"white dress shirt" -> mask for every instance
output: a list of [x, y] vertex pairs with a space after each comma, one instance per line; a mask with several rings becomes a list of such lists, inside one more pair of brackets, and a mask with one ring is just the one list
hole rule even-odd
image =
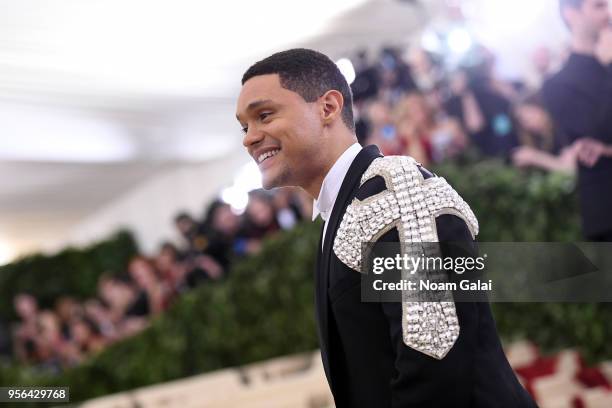
[[327, 226], [327, 222], [330, 216], [343, 181], [348, 171], [350, 166], [359, 152], [361, 151], [362, 147], [359, 143], [355, 143], [348, 148], [337, 160], [324, 178], [318, 198], [313, 203], [313, 211], [312, 220], [314, 221], [319, 214], [325, 222], [322, 240], [322, 249], [324, 243]]

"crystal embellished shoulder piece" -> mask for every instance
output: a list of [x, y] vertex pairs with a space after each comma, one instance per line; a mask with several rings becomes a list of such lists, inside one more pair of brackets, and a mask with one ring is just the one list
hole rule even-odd
[[[418, 167], [419, 163], [409, 156], [386, 156], [374, 160], [362, 176], [360, 186], [373, 177], [380, 176], [385, 180], [386, 190], [363, 200], [354, 199], [347, 208], [336, 235], [333, 246], [334, 253], [345, 265], [361, 273], [361, 242], [376, 242], [380, 237], [393, 228], [397, 228], [401, 243], [438, 242], [435, 218], [442, 214], [453, 214], [464, 220], [474, 239], [478, 233], [478, 222], [472, 211], [466, 203], [444, 178], [435, 176], [425, 179]], [[402, 318], [403, 338], [405, 345], [438, 359], [442, 359], [452, 347], [459, 335], [459, 326], [452, 294], [448, 292], [442, 294], [442, 301], [434, 302], [413, 302], [405, 300], [407, 296], [402, 295]], [[404, 253], [404, 245], [400, 245]]]

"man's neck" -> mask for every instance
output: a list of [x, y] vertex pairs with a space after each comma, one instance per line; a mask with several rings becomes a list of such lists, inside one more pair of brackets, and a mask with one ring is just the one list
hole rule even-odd
[[595, 56], [596, 42], [592, 39], [582, 36], [576, 35], [572, 37], [571, 46], [572, 52], [579, 54], [591, 56]]
[[358, 141], [353, 134], [351, 138], [343, 138], [342, 143], [338, 143], [331, 148], [323, 166], [321, 166], [321, 170], [316, 177], [312, 179], [311, 184], [302, 188], [314, 199], [318, 199], [325, 177], [342, 154], [352, 145]]

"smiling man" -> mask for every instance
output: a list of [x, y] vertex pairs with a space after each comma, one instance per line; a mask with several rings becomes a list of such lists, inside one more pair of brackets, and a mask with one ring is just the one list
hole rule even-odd
[[[264, 188], [299, 185], [314, 199], [314, 219], [320, 214], [324, 221], [318, 253], [315, 290], [317, 324], [324, 368], [337, 408], [421, 407], [535, 407], [534, 403], [518, 382], [503, 353], [488, 303], [422, 302], [370, 303], [361, 301], [360, 274], [360, 243], [369, 241], [404, 242], [464, 241], [473, 246], [478, 224], [470, 208], [445, 181], [424, 169], [410, 157], [383, 157], [376, 146], [361, 147], [355, 140], [351, 89], [333, 61], [319, 52], [305, 49], [294, 49], [275, 54], [251, 66], [242, 78], [242, 88], [237, 105], [237, 117], [245, 134], [243, 143], [261, 170]], [[440, 199], [425, 199], [433, 191]]]
[[305, 69], [303, 61], [292, 61], [292, 53], [276, 55], [277, 63], [284, 66], [283, 70], [292, 73], [288, 75], [270, 74], [270, 65], [255, 65], [244, 75], [243, 84], [248, 81], [248, 85], [243, 87], [238, 103], [239, 111], [237, 117], [245, 134], [244, 145], [258, 164], [262, 174], [264, 189], [289, 185], [302, 186], [313, 198], [318, 196], [324, 177], [337, 159], [350, 146], [356, 142], [351, 106], [344, 106], [343, 100], [350, 100], [350, 89], [339, 71], [331, 75], [320, 65], [326, 61], [322, 55], [313, 55], [311, 73], [322, 81], [327, 77], [327, 85], [315, 87], [309, 82], [300, 77], [300, 71]]

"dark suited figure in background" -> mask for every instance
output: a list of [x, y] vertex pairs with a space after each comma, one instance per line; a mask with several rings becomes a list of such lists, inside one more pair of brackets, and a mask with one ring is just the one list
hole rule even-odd
[[612, 32], [607, 0], [560, 0], [561, 16], [571, 32], [571, 54], [561, 70], [544, 83], [543, 90], [544, 102], [563, 135], [576, 149], [579, 167], [579, 188], [583, 228], [583, 233], [587, 239], [595, 241], [612, 241], [612, 41]]
[[[445, 302], [444, 315], [432, 304], [376, 303], [361, 302], [359, 269], [351, 255], [361, 240], [409, 241], [422, 232], [422, 241], [465, 241], [471, 244], [478, 228], [477, 222], [467, 204], [441, 179], [422, 168], [410, 157], [395, 156], [383, 157], [376, 146], [361, 147], [356, 141], [352, 110], [352, 97], [348, 84], [334, 63], [323, 54], [307, 49], [294, 49], [275, 54], [253, 65], [243, 76], [243, 85], [237, 104], [237, 118], [245, 133], [243, 143], [261, 170], [264, 189], [285, 186], [300, 186], [315, 200], [313, 218], [320, 214], [324, 221], [319, 249], [316, 276], [316, 316], [324, 368], [337, 408], [426, 407], [535, 407], [533, 401], [519, 383], [503, 353], [488, 303]], [[363, 226], [347, 215], [361, 211], [373, 195], [381, 197], [391, 217], [403, 215], [397, 227], [381, 226], [372, 238], [355, 235]], [[444, 205], [430, 206], [418, 194], [426, 195], [433, 186], [449, 196]], [[365, 224], [374, 226], [380, 210], [374, 206], [365, 213]], [[411, 197], [423, 205], [418, 212], [407, 209], [404, 200], [396, 197]], [[424, 324], [424, 319], [436, 319], [438, 324], [431, 326]], [[424, 227], [418, 232], [410, 221], [411, 216], [414, 224]], [[421, 309], [423, 313], [410, 313], [410, 308]], [[402, 177], [410, 183], [395, 183]], [[423, 215], [428, 209], [434, 211], [428, 216]]]

